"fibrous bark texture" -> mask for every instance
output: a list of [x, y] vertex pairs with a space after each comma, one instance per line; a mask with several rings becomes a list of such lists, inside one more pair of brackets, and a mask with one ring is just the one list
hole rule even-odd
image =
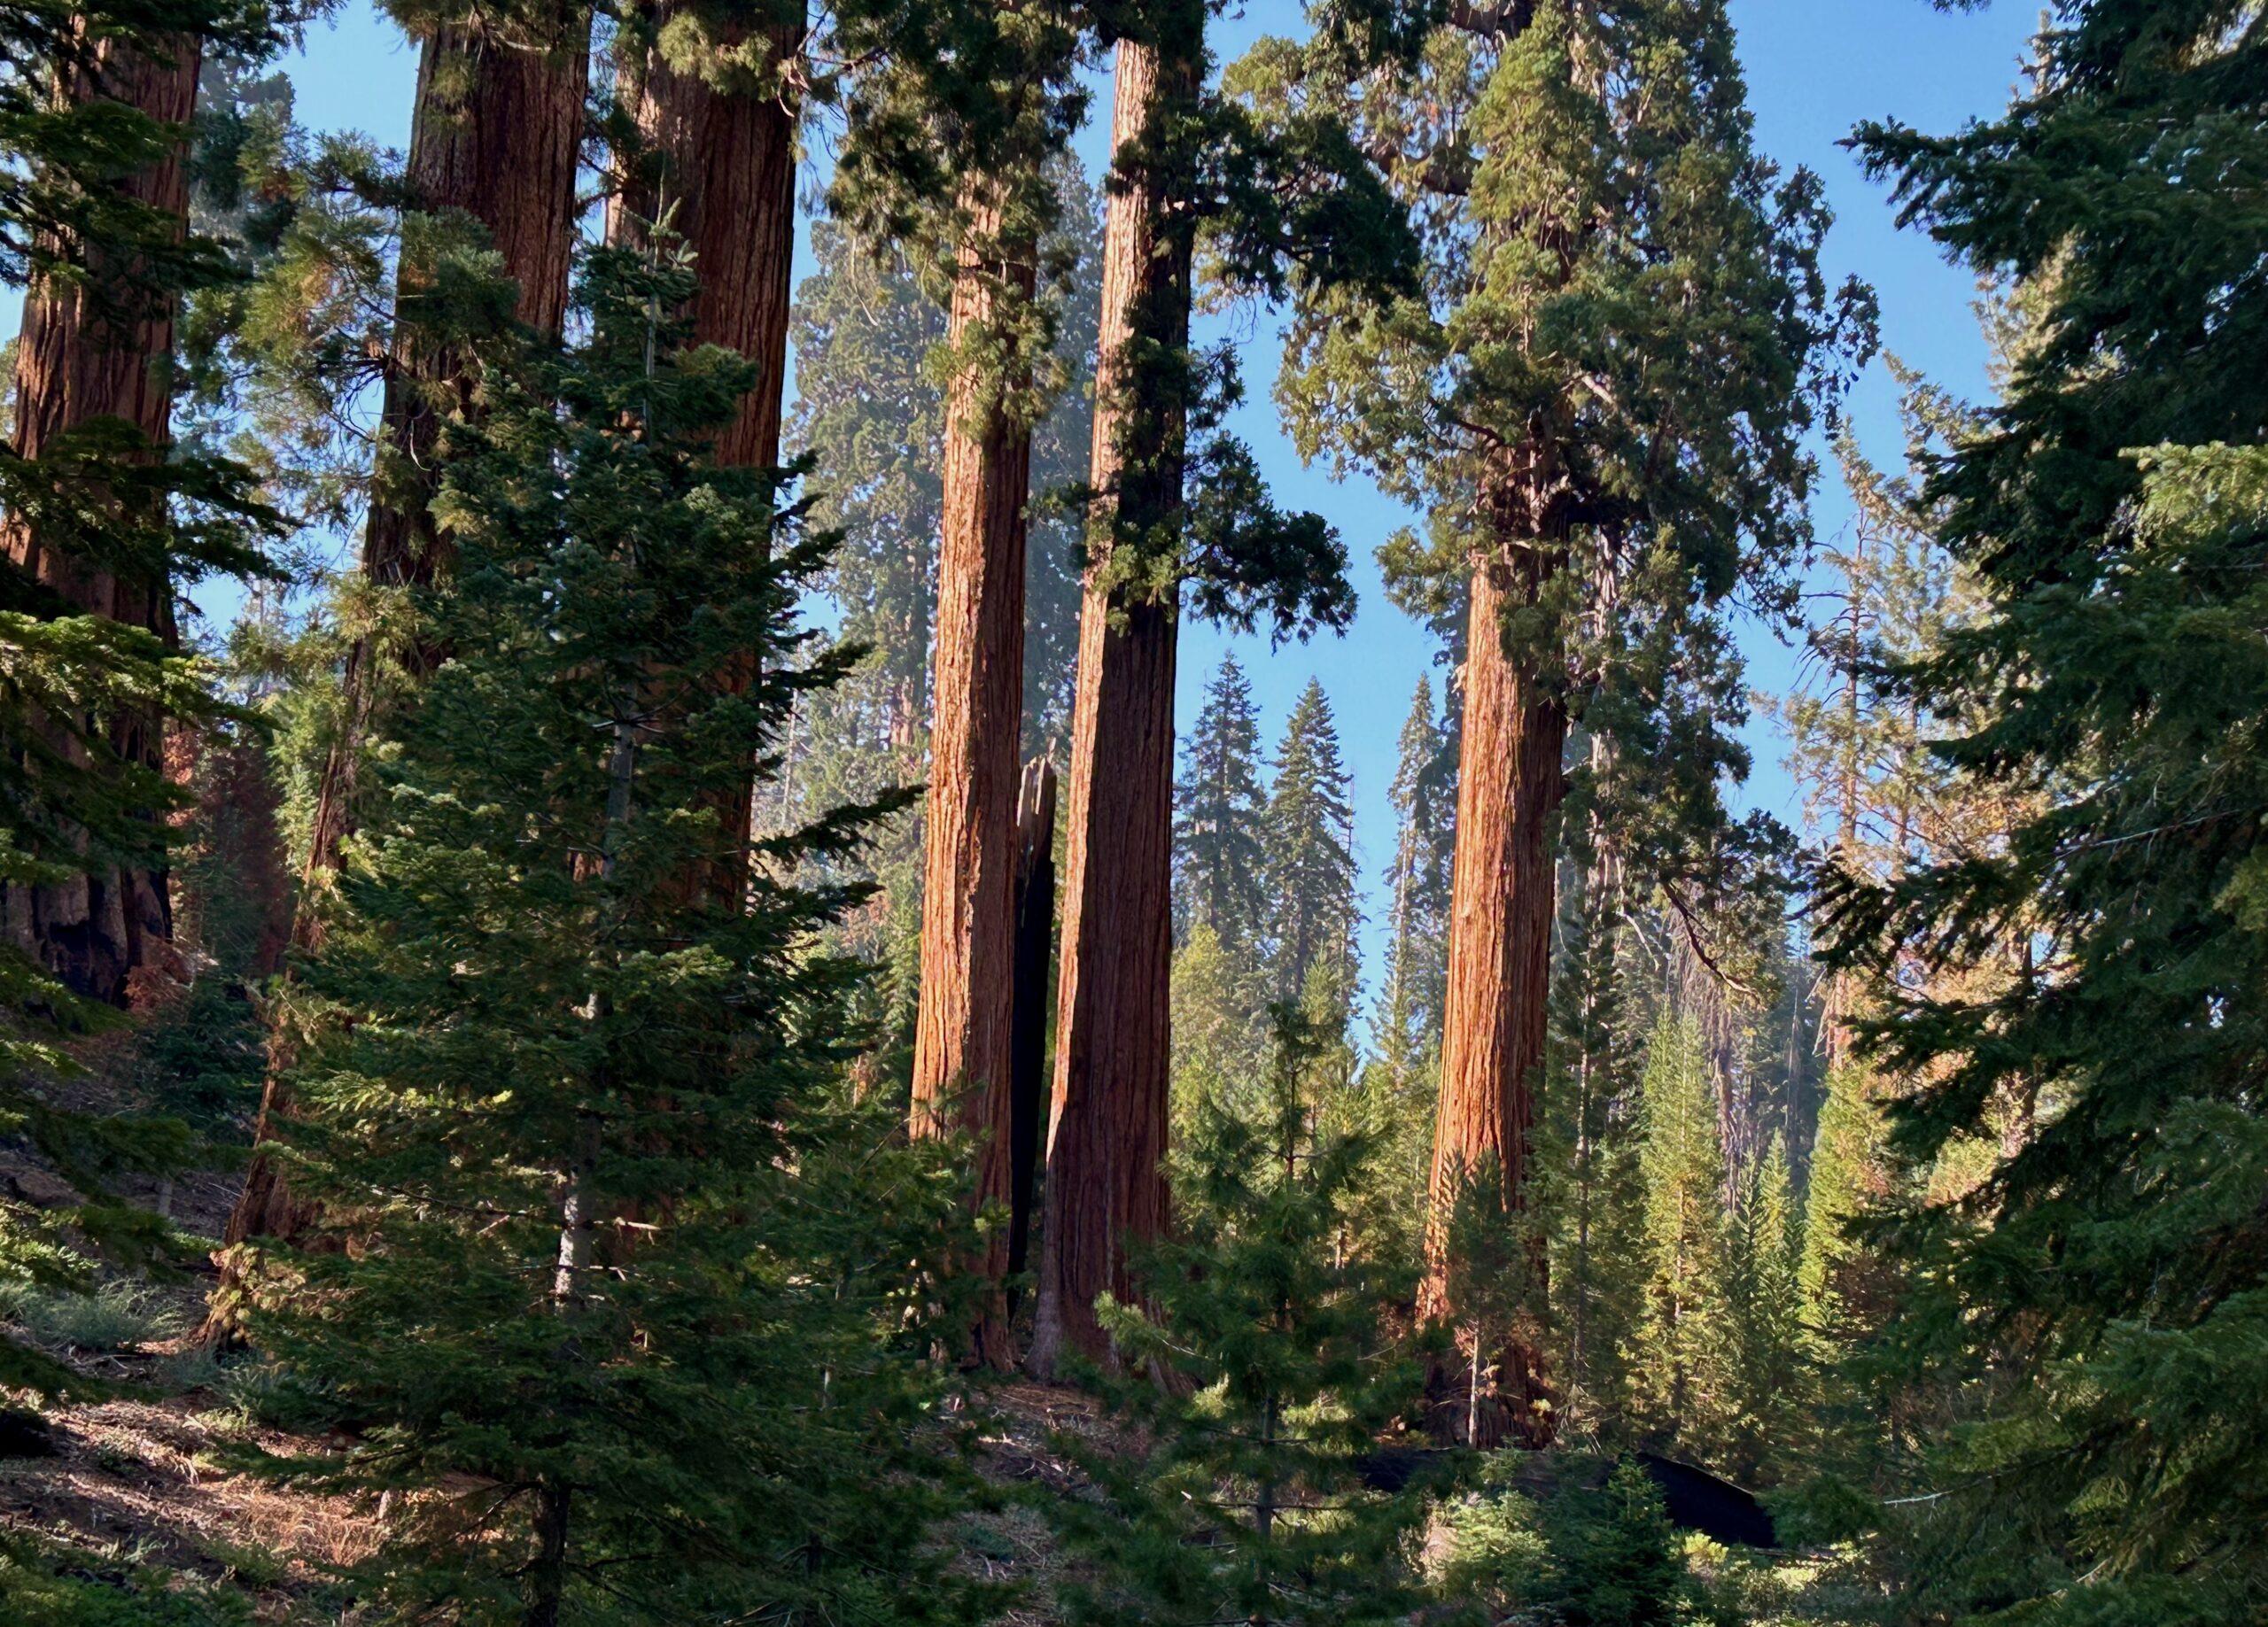
[[[963, 362], [948, 389], [925, 848], [919, 1002], [912, 1086], [912, 1126], [917, 1136], [960, 1130], [974, 1138], [975, 1203], [1008, 1205], [1016, 932], [1018, 752], [1021, 723], [1025, 566], [1031, 429], [1002, 406], [1029, 381], [989, 376], [981, 362]], [[965, 249], [952, 293], [947, 337], [957, 347], [995, 320], [1004, 301], [1030, 301], [1037, 285], [1032, 245], [1009, 244], [988, 253]], [[990, 1365], [1009, 1366], [1004, 1301], [990, 1295], [975, 1333], [976, 1355]], [[1006, 1239], [995, 1230], [974, 1267], [997, 1283], [1006, 1267]], [[998, 212], [980, 205], [971, 210], [970, 244], [987, 243], [998, 234]]]
[[[424, 214], [466, 214], [483, 226], [518, 287], [516, 316], [540, 337], [557, 337], [563, 324], [575, 231], [575, 186], [588, 74], [589, 12], [570, 3], [550, 12], [548, 27], [535, 36], [509, 39], [453, 24], [440, 27], [423, 42], [407, 174], [416, 208]], [[397, 344], [384, 390], [380, 456], [361, 567], [368, 582], [390, 588], [431, 585], [447, 569], [447, 545], [429, 513], [438, 478], [432, 453], [446, 415], [470, 408], [463, 358], [419, 335], [416, 305], [429, 285], [432, 268], [407, 261], [397, 271]], [[383, 688], [375, 644], [366, 637], [351, 647], [345, 675], [346, 717], [327, 760], [303, 872], [309, 883], [292, 930], [295, 948], [316, 948], [321, 923], [305, 902], [336, 868], [343, 840], [355, 829], [357, 775]], [[242, 1244], [252, 1239], [297, 1237], [314, 1213], [291, 1192], [277, 1159], [257, 1151], [223, 1236], [222, 1280], [206, 1332], [209, 1339], [230, 1333]], [[274, 1122], [293, 1111], [283, 1078], [291, 1059], [288, 1035], [276, 1032], [256, 1141], [268, 1142]], [[439, 653], [411, 651], [408, 678]]]
[[[1124, 1243], [1162, 1235], [1169, 1220], [1164, 1158], [1169, 1103], [1171, 793], [1177, 593], [1146, 581], [1130, 587], [1110, 569], [1110, 544], [1098, 544], [1084, 597], [1073, 732], [1057, 1045], [1044, 1234], [1031, 1370], [1052, 1375], [1065, 1344], [1102, 1361], [1111, 1353], [1092, 1307], [1101, 1292], [1132, 1298]], [[1183, 415], [1177, 401], [1160, 408], [1130, 373], [1136, 336], [1171, 351], [1186, 345], [1191, 306], [1187, 236], [1162, 229], [1169, 178], [1135, 167], [1107, 203], [1091, 484], [1118, 513], [1098, 517], [1096, 533], [1129, 535], [1175, 519], [1181, 501]], [[1122, 41], [1117, 52], [1113, 137], [1121, 156], [1135, 151], [1161, 102], [1195, 83], [1198, 52], [1163, 59], [1155, 46]]]
[[[118, 417], [135, 426], [157, 457], [168, 441], [175, 306], [173, 299], [131, 287], [134, 267], [105, 265], [89, 256], [89, 282], [99, 287], [124, 278], [106, 307], [93, 287], [61, 279], [35, 284], [25, 298], [15, 378], [14, 451], [36, 460], [65, 432], [100, 417]], [[60, 884], [0, 888], [8, 935], [82, 995], [113, 1004], [125, 1004], [135, 972], [169, 964], [172, 928], [166, 874], [159, 869], [113, 866]], [[36, 528], [18, 515], [0, 522], [0, 543], [11, 562], [78, 609], [175, 639], [170, 582], [161, 576], [136, 579], [47, 546]], [[197, 39], [180, 35], [151, 52], [105, 39], [71, 75], [64, 93], [79, 102], [113, 101], [185, 131], [194, 109], [201, 53]], [[186, 140], [159, 163], [123, 181], [120, 192], [187, 225]], [[157, 768], [163, 764], [164, 719], [128, 715], [107, 720], [111, 743], [125, 759]]]
[[[430, 216], [467, 215], [482, 226], [518, 288], [516, 317], [541, 337], [556, 337], [563, 324], [575, 228], [574, 191], [588, 74], [589, 14], [577, 5], [556, 7], [543, 30], [529, 37], [506, 37], [459, 24], [442, 24], [423, 42], [406, 176], [416, 210]], [[430, 505], [439, 483], [434, 449], [445, 420], [469, 408], [470, 383], [462, 358], [420, 330], [418, 306], [430, 292], [435, 268], [407, 255], [397, 271], [395, 342], [384, 385], [379, 457], [361, 563], [367, 582], [388, 588], [429, 586], [447, 573], [447, 544], [432, 523]], [[326, 762], [304, 869], [311, 880], [335, 869], [341, 842], [355, 828], [358, 774], [381, 684], [372, 641], [364, 637], [350, 649], [345, 677], [346, 722]], [[412, 650], [406, 656], [414, 678], [439, 652]], [[315, 926], [305, 913], [297, 929], [305, 941]]]
[[[765, 469], [778, 463], [781, 445], [795, 228], [794, 176], [799, 108], [786, 96], [723, 89], [699, 72], [673, 65], [658, 50], [637, 52], [618, 62], [643, 147], [609, 203], [608, 240], [625, 246], [644, 244], [658, 222], [693, 253], [697, 288], [692, 315], [695, 342], [724, 347], [758, 365], [760, 378], [712, 445], [712, 456], [724, 467]], [[718, 830], [730, 847], [703, 866], [692, 884], [722, 900], [738, 900], [744, 887], [755, 779], [753, 763], [745, 785], [717, 811]], [[799, 13], [764, 30], [769, 55], [774, 63], [791, 60], [804, 47], [808, 25]], [[755, 682], [753, 662], [729, 681], [741, 690]], [[667, 28], [671, 11], [664, 5], [660, 27]]]
[[[1534, 550], [1480, 563], [1472, 577], [1441, 1072], [1431, 1182], [1427, 1267], [1421, 1311], [1454, 1318], [1448, 1294], [1447, 1222], [1464, 1178], [1486, 1170], [1498, 1172], [1502, 1201], [1512, 1211], [1523, 1206], [1532, 1151], [1535, 1078], [1543, 1062], [1555, 885], [1550, 822], [1563, 795], [1566, 714], [1562, 700], [1505, 649], [1504, 618], [1513, 605], [1534, 600], [1546, 574]], [[1497, 1436], [1508, 1425], [1526, 1429], [1526, 1402], [1541, 1391], [1534, 1352], [1516, 1345], [1495, 1357], [1499, 1405], [1483, 1425]]]

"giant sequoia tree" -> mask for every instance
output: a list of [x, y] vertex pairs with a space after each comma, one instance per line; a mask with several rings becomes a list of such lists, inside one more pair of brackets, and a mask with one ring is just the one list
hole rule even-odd
[[[179, 569], [242, 562], [168, 509], [176, 493], [193, 494], [220, 472], [194, 461], [168, 476], [175, 321], [181, 295], [226, 275], [216, 244], [189, 234], [188, 143], [205, 39], [255, 50], [267, 43], [263, 21], [234, 6], [197, 1], [148, 9], [12, 12], [0, 27], [0, 115], [6, 118], [12, 174], [0, 202], [0, 273], [27, 285], [15, 361], [0, 545], [12, 573], [12, 607], [47, 620], [89, 616], [175, 646], [174, 599]], [[124, 1003], [135, 972], [166, 967], [173, 935], [158, 816], [164, 798], [148, 798], [102, 828], [45, 833], [85, 856], [56, 872], [12, 872], [5, 890], [6, 934], [76, 991], [103, 1003]], [[165, 710], [129, 705], [55, 713], [42, 755], [109, 762], [153, 776], [162, 763]]]
[[[1684, 642], [1713, 639], [1706, 609], [1741, 585], [1776, 583], [1802, 546], [1811, 463], [1799, 441], [1813, 421], [1830, 314], [1814, 261], [1824, 216], [1814, 177], [1782, 177], [1754, 151], [1723, 6], [1642, 0], [1593, 5], [1539, 3], [1457, 9], [1406, 67], [1336, 80], [1310, 50], [1279, 43], [1257, 54], [1242, 86], [1262, 107], [1335, 99], [1394, 186], [1427, 245], [1425, 291], [1379, 310], [1327, 295], [1301, 301], [1279, 391], [1302, 452], [1371, 471], [1389, 492], [1429, 510], [1429, 535], [1390, 548], [1388, 575], [1434, 609], [1468, 604], [1452, 931], [1433, 1181], [1437, 1206], [1473, 1173], [1489, 1169], [1513, 1206], [1529, 1174], [1533, 1074], [1542, 1060], [1554, 889], [1551, 835], [1569, 721], [1618, 693], [1627, 716], [1660, 709]], [[1708, 757], [1684, 793], [1705, 824], [1722, 752], [1704, 708], [1696, 742], [1665, 734], [1650, 764], [1698, 749]], [[1535, 1398], [1538, 1377], [1516, 1360], [1503, 1375], [1520, 1408]], [[1427, 1304], [1442, 1308], [1446, 1281], [1438, 1229]]]
[[[1049, 1372], [1066, 1339], [1091, 1356], [1108, 1352], [1091, 1306], [1102, 1292], [1131, 1293], [1123, 1242], [1158, 1235], [1165, 1224], [1164, 1144], [1169, 1105], [1174, 661], [1182, 608], [1248, 627], [1265, 618], [1279, 634], [1344, 624], [1353, 607], [1340, 546], [1321, 518], [1282, 514], [1268, 500], [1247, 449], [1217, 428], [1236, 388], [1231, 356], [1193, 352], [1190, 334], [1198, 241], [1229, 291], [1321, 285], [1379, 288], [1408, 281], [1409, 244], [1377, 181], [1333, 120], [1301, 109], [1265, 123], [1208, 93], [1205, 0], [1156, 0], [1115, 15], [1117, 58], [1091, 490], [1092, 500], [1073, 732], [1047, 1219], [1032, 1366]], [[1348, 60], [1380, 43], [1346, 19], [1325, 12], [1322, 47]]]
[[[1951, 1541], [1934, 1577], [1949, 1611], [2016, 1602], [2044, 1621], [2238, 1620], [2255, 1614], [2268, 1577], [2268, 1453], [2260, 1429], [2268, 1272], [2261, 1197], [2268, 1183], [2261, 1081], [2268, 1053], [2268, 859], [2261, 817], [2268, 789], [2258, 724], [2268, 700], [2263, 566], [2268, 562], [2268, 389], [2257, 360], [2268, 310], [2258, 252], [2268, 229], [2268, 62], [2259, 8], [2233, 0], [2072, 0], [2051, 12], [2032, 77], [2005, 117], [1940, 138], [1891, 126], [1860, 130], [1869, 166], [1897, 181], [1908, 216], [1975, 268], [2013, 282], [2029, 324], [1997, 406], [1932, 469], [1925, 496], [1943, 508], [1938, 537], [1983, 590], [1985, 612], [1908, 676], [1924, 707], [1958, 724], [1940, 752], [1995, 788], [2039, 799], [2003, 842], [1886, 881], [1846, 871], [1829, 890], [1841, 958], [1883, 971], [1961, 972], [1993, 959], [2019, 931], [2039, 973], [1969, 985], [1890, 980], [1884, 1020], [1863, 1027], [1882, 1059], [1919, 1082], [1896, 1115], [1895, 1143], [1910, 1158], [1980, 1140], [2002, 1154], [1980, 1186], [1923, 1208], [1905, 1232], [1927, 1290], [1897, 1322], [1917, 1374], [1956, 1374], [1994, 1415], [1991, 1427], [1957, 1434], [1932, 1515]], [[1993, 1135], [2011, 1089], [2043, 1106], [2021, 1138]]]
[[[913, 1068], [913, 1127], [922, 1135], [963, 1126], [975, 1138], [975, 1201], [1005, 1205], [1010, 1189], [1010, 1076], [1014, 1033], [1016, 826], [1023, 683], [1024, 597], [1034, 433], [1060, 382], [1054, 329], [1059, 302], [1041, 298], [1042, 250], [1054, 232], [1061, 198], [1055, 177], [1084, 104], [1074, 79], [1085, 39], [1075, 13], [1037, 1], [1013, 7], [938, 8], [948, 46], [936, 59], [903, 50], [864, 78], [853, 111], [859, 121], [835, 189], [835, 207], [907, 242], [947, 296], [946, 389], [918, 1004]], [[979, 1355], [998, 1366], [1008, 1363], [1003, 1317], [988, 1313], [976, 1331]], [[1006, 1268], [1006, 1236], [989, 1243], [979, 1269], [996, 1280]]]

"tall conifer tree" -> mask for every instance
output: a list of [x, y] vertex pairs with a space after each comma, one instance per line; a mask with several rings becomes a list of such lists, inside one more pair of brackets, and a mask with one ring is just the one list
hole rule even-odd
[[1224, 654], [1221, 666], [1206, 686], [1204, 702], [1187, 739], [1181, 777], [1176, 786], [1175, 828], [1176, 915], [1180, 937], [1200, 926], [1209, 930], [1227, 953], [1252, 952], [1263, 941], [1265, 928], [1265, 860], [1262, 848], [1265, 794], [1260, 782], [1257, 709], [1248, 681], [1232, 654]]
[[[1091, 1312], [1101, 1292], [1130, 1293], [1125, 1241], [1158, 1236], [1166, 1223], [1165, 1139], [1169, 1099], [1173, 701], [1177, 624], [1183, 608], [1247, 629], [1265, 619], [1278, 634], [1343, 625], [1352, 608], [1341, 546], [1319, 516], [1282, 514], [1268, 499], [1248, 449], [1219, 428], [1239, 391], [1231, 353], [1199, 356], [1190, 345], [1197, 245], [1207, 238], [1209, 264], [1229, 293], [1316, 284], [1405, 285], [1410, 249], [1371, 171], [1333, 120], [1305, 111], [1264, 123], [1206, 93], [1208, 0], [1153, 0], [1111, 14], [1116, 63], [1088, 549], [1072, 741], [1047, 1224], [1031, 1367], [1047, 1374], [1066, 1342], [1090, 1355], [1107, 1355], [1107, 1338]], [[1322, 35], [1350, 57], [1368, 39], [1370, 18], [1324, 12]]]
[[[1390, 546], [1386, 571], [1438, 614], [1467, 607], [1454, 910], [1434, 1184], [1437, 1205], [1487, 1163], [1517, 1208], [1531, 1163], [1534, 1075], [1542, 1060], [1555, 887], [1550, 832], [1563, 793], [1563, 748], [1571, 718], [1629, 734], [1663, 704], [1663, 678], [1725, 639], [1705, 611], [1744, 581], [1768, 603], [1802, 549], [1811, 463], [1801, 445], [1829, 380], [1833, 314], [1815, 263], [1825, 213], [1814, 176], [1782, 176], [1754, 149], [1724, 6], [1665, 0], [1456, 8], [1402, 72], [1337, 77], [1313, 50], [1280, 43], [1258, 54], [1246, 89], [1262, 106], [1336, 101], [1388, 174], [1428, 245], [1425, 293], [1375, 312], [1328, 295], [1301, 302], [1278, 389], [1301, 452], [1371, 470], [1390, 492], [1429, 510], [1430, 534]], [[1629, 743], [1620, 760], [1664, 778], [1623, 812], [1651, 825], [1680, 866], [1725, 841], [1713, 783], [1744, 697], [1720, 685], [1688, 740]], [[1426, 1303], [1441, 1305], [1447, 1265], [1437, 1250]], [[1526, 1358], [1503, 1364], [1514, 1390], [1536, 1383]]]
[[[1997, 788], [2043, 795], [2003, 842], [1883, 883], [1845, 873], [1827, 901], [1840, 958], [1884, 973], [1877, 1063], [1915, 1081], [1894, 1132], [1903, 1152], [1923, 1159], [1967, 1140], [2001, 1147], [1984, 1182], [1923, 1208], [1907, 1234], [1930, 1292], [1896, 1327], [1924, 1372], [1949, 1361], [1995, 1402], [1995, 1426], [1960, 1436], [1939, 1518], [1958, 1534], [1969, 1599], [2018, 1600], [2045, 1621], [2241, 1620], [2268, 1585], [2268, 1464], [2256, 1401], [2268, 1380], [2268, 1252], [2259, 1243], [2268, 1156], [2258, 1082], [2268, 1052], [2261, 716], [2268, 702], [2260, 579], [2268, 552], [2268, 384], [2256, 362], [2268, 297], [2256, 272], [2268, 198], [2260, 185], [2268, 69], [2256, 9], [2231, 0], [2073, 0], [2048, 14], [2033, 72], [2006, 115], [1939, 138], [1891, 125], [1858, 133], [1868, 167], [1896, 182], [1907, 217], [1984, 275], [2012, 280], [2030, 329], [1984, 422], [1932, 466], [1927, 496], [1946, 506], [1940, 539], [1981, 585], [1986, 610], [1913, 677], [1922, 704], [1959, 722], [1943, 753]], [[1980, 988], [1904, 986], [1900, 967], [1956, 972], [2000, 956], [2018, 935], [2045, 975], [1994, 979]], [[2013, 1141], [1993, 1134], [2009, 1089], [2050, 1107]]]
[[1342, 758], [1333, 714], [1318, 681], [1311, 678], [1294, 704], [1276, 755], [1264, 832], [1264, 851], [1274, 999], [1288, 1003], [1304, 1002], [1312, 989], [1324, 994], [1330, 1009], [1309, 1014], [1336, 1029], [1345, 1025], [1355, 992], [1355, 933], [1359, 921], [1350, 778]]
[[[287, 1127], [308, 1192], [354, 1246], [269, 1259], [254, 1282], [255, 1335], [299, 1383], [352, 1413], [366, 1448], [278, 1466], [319, 1484], [416, 1492], [368, 1572], [389, 1608], [545, 1627], [592, 1616], [658, 1622], [752, 1610], [797, 1618], [951, 1615], [952, 1588], [925, 1559], [923, 1466], [900, 1452], [928, 1293], [874, 1262], [932, 1266], [954, 1202], [925, 1150], [889, 1151], [886, 1124], [838, 1097], [855, 1040], [842, 1020], [847, 965], [797, 948], [846, 898], [767, 882], [743, 903], [673, 884], [715, 840], [716, 796], [764, 752], [797, 689], [832, 680], [841, 663], [793, 664], [795, 601], [823, 556], [768, 475], [718, 464], [712, 445], [760, 369], [716, 351], [684, 349], [692, 276], [658, 252], [597, 249], [580, 283], [591, 337], [560, 358], [486, 350], [479, 384], [488, 409], [452, 461], [439, 502], [460, 549], [454, 581], [421, 600], [429, 631], [448, 651], [383, 755], [386, 799], [348, 850], [321, 943], [291, 997], [328, 1014], [295, 1073], [303, 1114]], [[848, 810], [769, 844], [781, 860], [857, 841], [866, 810]], [[718, 682], [752, 650], [765, 657], [748, 688]]]

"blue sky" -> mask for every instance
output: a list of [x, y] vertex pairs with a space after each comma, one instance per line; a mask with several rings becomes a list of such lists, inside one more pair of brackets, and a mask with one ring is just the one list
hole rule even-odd
[[[1976, 293], [1968, 274], [1945, 264], [1919, 234], [1896, 231], [1890, 205], [1837, 144], [1860, 119], [1896, 118], [1926, 130], [1943, 130], [2004, 105], [2037, 15], [2035, 8], [2005, 0], [1980, 13], [1939, 12], [1923, 0], [1730, 0], [1761, 149], [1784, 167], [1806, 166], [1821, 174], [1837, 218], [1825, 251], [1831, 281], [1856, 273], [1874, 283], [1882, 303], [1884, 345], [1941, 384], [1974, 399], [1985, 393], [1984, 352], [1969, 305]], [[1206, 627], [1186, 626], [1181, 645], [1179, 718], [1193, 717], [1200, 688], [1231, 643], [1251, 675], [1270, 740], [1310, 676], [1320, 678], [1337, 714], [1355, 780], [1357, 832], [1373, 899], [1366, 949], [1379, 947], [1376, 872], [1392, 848], [1392, 819], [1386, 796], [1396, 736], [1419, 673], [1433, 670], [1425, 635], [1384, 600], [1371, 550], [1412, 516], [1358, 478], [1338, 484], [1301, 465], [1276, 424], [1267, 390], [1277, 366], [1273, 322], [1258, 312], [1216, 330], [1238, 337], [1250, 398], [1236, 427], [1254, 446], [1282, 503], [1324, 513], [1339, 528], [1354, 560], [1362, 608], [1347, 636], [1271, 652], [1264, 639], [1231, 640]], [[361, 0], [312, 30], [304, 51], [289, 63], [302, 119], [322, 128], [356, 128], [398, 148], [406, 139], [416, 58], [398, 29]], [[1759, 720], [1749, 730], [1758, 770], [1737, 798], [1794, 821], [1798, 809], [1770, 725]], [[1895, 459], [1899, 445], [1893, 392], [1879, 363], [1859, 387], [1852, 409], [1860, 435], [1880, 460]], [[1299, 28], [1293, 0], [1272, 0], [1223, 19], [1215, 36], [1224, 58], [1260, 35]], [[1752, 686], [1779, 693], [1793, 680], [1796, 655], [1758, 628], [1743, 638]], [[1814, 507], [1821, 542], [1832, 542], [1850, 511], [1829, 471]], [[1108, 85], [1097, 82], [1096, 118], [1081, 148], [1092, 167], [1103, 162]], [[0, 332], [13, 329], [15, 299], [0, 307]]]

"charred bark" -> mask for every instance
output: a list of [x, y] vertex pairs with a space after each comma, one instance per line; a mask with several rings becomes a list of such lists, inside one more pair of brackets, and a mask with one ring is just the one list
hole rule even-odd
[[[974, 1141], [975, 1203], [1006, 1206], [1012, 1192], [1010, 1130], [1014, 1004], [1016, 833], [1030, 430], [1005, 406], [1029, 380], [986, 376], [981, 361], [961, 366], [948, 390], [934, 665], [930, 766], [927, 798], [918, 1011], [912, 1082], [912, 1123], [916, 1136], [964, 1132]], [[1030, 244], [1003, 244], [994, 257], [965, 248], [951, 300], [948, 342], [962, 347], [1036, 290], [1036, 256]], [[997, 1293], [988, 1297], [976, 1330], [975, 1354], [990, 1366], [1009, 1367], [1004, 1304]], [[1006, 1238], [995, 1231], [973, 1267], [997, 1284], [1006, 1269]], [[973, 208], [969, 243], [983, 243], [999, 230], [997, 209]]]
[[[54, 277], [35, 284], [25, 299], [16, 367], [13, 450], [25, 460], [37, 459], [66, 433], [98, 418], [121, 418], [141, 434], [147, 459], [160, 459], [169, 440], [175, 303], [170, 294], [134, 286], [137, 267], [106, 264], [90, 251], [86, 283]], [[166, 871], [160, 866], [118, 864], [61, 883], [0, 888], [0, 913], [11, 938], [82, 996], [116, 1006], [127, 1003], [136, 973], [170, 971], [173, 932]], [[69, 73], [63, 92], [76, 103], [116, 102], [183, 133], [161, 161], [121, 181], [122, 195], [187, 226], [186, 132], [194, 111], [202, 48], [196, 37], [181, 35], [143, 50], [115, 38], [103, 40]], [[137, 577], [48, 546], [36, 527], [19, 515], [0, 519], [0, 546], [13, 564], [78, 612], [96, 614], [175, 642], [171, 583], [164, 575]], [[163, 767], [165, 719], [129, 714], [97, 722], [121, 758], [155, 770]]]
[[1186, 346], [1192, 306], [1189, 238], [1167, 222], [1171, 179], [1140, 157], [1160, 107], [1192, 91], [1200, 70], [1201, 39], [1168, 55], [1153, 44], [1124, 41], [1117, 48], [1113, 136], [1123, 181], [1108, 200], [1091, 484], [1101, 496], [1083, 608], [1073, 732], [1057, 1046], [1037, 1321], [1029, 1367], [1052, 1376], [1065, 1344], [1105, 1361], [1111, 1353], [1092, 1307], [1099, 1294], [1132, 1295], [1124, 1243], [1162, 1235], [1169, 1219], [1165, 1176], [1169, 1054], [1170, 840], [1177, 590], [1111, 571], [1112, 537], [1134, 537], [1178, 523], [1186, 414], [1178, 396], [1135, 373], [1138, 344], [1177, 353]]
[[1013, 1278], [1026, 1271], [1040, 1143], [1046, 1105], [1045, 1050], [1056, 882], [1053, 852], [1058, 781], [1052, 764], [1042, 757], [1026, 764], [1019, 801], [1017, 821], [1016, 932], [1013, 1005], [1010, 1122], [1010, 1225], [1007, 1246], [1007, 1272]]

